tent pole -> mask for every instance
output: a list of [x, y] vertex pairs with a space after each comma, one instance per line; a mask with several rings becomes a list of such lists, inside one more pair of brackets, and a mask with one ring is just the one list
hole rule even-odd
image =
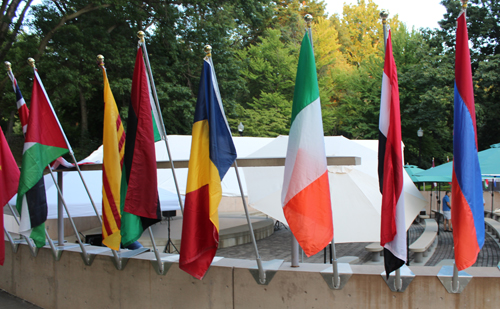
[[492, 184], [491, 187], [491, 218], [494, 218], [494, 213], [493, 215], [494, 207], [494, 190], [493, 190], [495, 182], [495, 179], [491, 179]]
[[[49, 172], [58, 191], [59, 196], [63, 205], [65, 209], [76, 236], [77, 240], [82, 251], [82, 257], [86, 265], [90, 265], [91, 263], [90, 258], [82, 242], [79, 234], [75, 224], [69, 212], [67, 205], [65, 201], [61, 190], [55, 178], [51, 167], [48, 165]], [[48, 238], [48, 233], [47, 236]]]
[[157, 249], [153, 234], [151, 226], [147, 228], [148, 229], [150, 236], [154, 252], [158, 265], [158, 269], [159, 273], [162, 273], [163, 271], [163, 265], [158, 249]]
[[[58, 195], [58, 245], [60, 246], [64, 246], [64, 220], [63, 207], [62, 202], [60, 197]], [[63, 173], [64, 172], [61, 171], [57, 172], [57, 179], [59, 186], [62, 192], [64, 190], [63, 185]]]
[[178, 197], [179, 205], [181, 209], [181, 213], [183, 214], [184, 208], [178, 183], [176, 176], [174, 164], [172, 156], [170, 151], [165, 125], [163, 119], [159, 102], [152, 72], [151, 68], [148, 54], [146, 46], [144, 39], [144, 33], [141, 31], [139, 31], [138, 35], [140, 39], [140, 43], [143, 50], [144, 58], [148, 75], [150, 82], [152, 92], [159, 120], [160, 120], [162, 132], [161, 133], [166, 146], [167, 152], [171, 166], [172, 173]]
[[292, 232], [291, 251], [291, 267], [299, 267], [299, 246], [298, 242]]
[[261, 284], [265, 284], [266, 280], [266, 275], [262, 265], [262, 262], [259, 254], [253, 229], [250, 219], [248, 210], [242, 186], [240, 177], [236, 160], [235, 160], [233, 165], [235, 169], [239, 187], [240, 189], [242, 199], [246, 217], [249, 228], [252, 241], [253, 245], [254, 245], [254, 249], [256, 256], [256, 260], [259, 271], [259, 280]]
[[[96, 207], [92, 197], [84, 179], [78, 164], [75, 157], [74, 156], [73, 151], [70, 151], [70, 154], [77, 170], [79, 174], [81, 180], [84, 186], [93, 207], [101, 226], [103, 224], [101, 216], [99, 215], [97, 207]], [[116, 261], [116, 265], [118, 265], [118, 269], [121, 269], [121, 260], [116, 251], [117, 250], [111, 249], [113, 257]], [[68, 218], [70, 218], [69, 212], [64, 201], [64, 199], [61, 192], [58, 186], [59, 195], [65, 208], [68, 215]], [[75, 233], [78, 238], [78, 233], [72, 219], [70, 219], [74, 229], [75, 229]], [[84, 255], [88, 262], [90, 263], [90, 261], [87, 254], [85, 253]], [[52, 176], [55, 182], [54, 176], [52, 175], [52, 171], [49, 166], [49, 168]], [[81, 242], [80, 238], [78, 242]]]

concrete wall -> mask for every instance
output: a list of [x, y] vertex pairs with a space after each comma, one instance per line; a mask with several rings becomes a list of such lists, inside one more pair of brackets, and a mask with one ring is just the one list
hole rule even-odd
[[55, 262], [49, 249], [41, 248], [36, 259], [32, 257], [27, 246], [20, 245], [18, 253], [14, 254], [7, 243], [5, 265], [0, 268], [0, 288], [45, 308], [239, 308], [427, 308], [498, 308], [500, 303], [500, 271], [496, 268], [470, 268], [466, 271], [474, 277], [461, 294], [448, 294], [436, 275], [441, 267], [410, 267], [416, 276], [404, 293], [391, 292], [380, 275], [383, 270], [383, 266], [352, 266], [353, 275], [343, 290], [330, 290], [319, 272], [329, 266], [322, 264], [303, 264], [298, 268], [292, 268], [285, 262], [268, 285], [258, 285], [247, 268], [255, 266], [255, 261], [246, 260], [222, 259], [211, 267], [202, 282], [179, 270], [177, 262], [173, 264], [166, 275], [157, 275], [146, 255], [129, 260], [124, 270], [120, 271], [116, 269], [108, 256], [97, 256], [91, 266], [85, 266], [78, 252], [65, 251], [59, 261]]

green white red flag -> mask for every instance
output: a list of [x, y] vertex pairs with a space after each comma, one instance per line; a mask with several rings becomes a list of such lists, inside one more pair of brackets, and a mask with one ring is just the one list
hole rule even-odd
[[297, 72], [292, 111], [292, 122], [289, 135], [288, 147], [285, 165], [285, 171], [282, 198], [283, 211], [292, 232], [307, 256], [314, 255], [328, 245], [333, 240], [333, 222], [325, 148], [321, 107], [314, 55], [307, 32], [302, 42]]

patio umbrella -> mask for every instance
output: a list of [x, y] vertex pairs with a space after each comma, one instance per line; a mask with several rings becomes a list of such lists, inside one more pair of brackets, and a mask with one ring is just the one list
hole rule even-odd
[[404, 168], [405, 170], [408, 174], [411, 179], [414, 183], [419, 181], [415, 176], [414, 178], [414, 174], [420, 173], [421, 172], [425, 170], [420, 168], [419, 168], [415, 165], [404, 165]]
[[[380, 240], [380, 219], [381, 197], [379, 190], [377, 168], [378, 164], [377, 153], [371, 146], [365, 147], [363, 141], [352, 141], [344, 137], [339, 136], [335, 137], [325, 137], [325, 145], [327, 156], [356, 156], [361, 157], [361, 166], [328, 166], [334, 223], [335, 243], [360, 242], [376, 242]], [[249, 205], [254, 208], [286, 224], [281, 205], [281, 189], [283, 181], [283, 167], [258, 167], [256, 168], [245, 168], [245, 174], [249, 197]], [[417, 189], [407, 174], [404, 172], [404, 190], [405, 194], [406, 226], [409, 227], [414, 219], [427, 202]], [[280, 136], [248, 157], [284, 157], [286, 153], [288, 137]], [[366, 141], [367, 145], [373, 141]]]

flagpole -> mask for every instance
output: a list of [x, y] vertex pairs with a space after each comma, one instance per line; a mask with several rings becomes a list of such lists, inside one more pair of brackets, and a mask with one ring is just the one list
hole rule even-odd
[[[83, 244], [73, 219], [70, 214], [62, 192], [57, 182], [53, 173], [53, 171], [49, 163], [48, 168], [51, 176], [53, 180], [54, 184], [58, 191], [59, 196], [63, 205], [65, 209], [76, 236], [78, 242], [82, 252], [82, 257], [86, 265], [90, 265], [91, 263], [89, 256]], [[45, 231], [47, 235], [48, 238], [51, 239], [48, 236], [47, 231]]]
[[165, 125], [163, 119], [159, 102], [150, 64], [149, 58], [144, 38], [145, 34], [142, 30], [138, 32], [139, 41], [139, 45], [142, 47], [146, 66], [148, 72], [148, 76], [150, 81], [151, 89], [155, 103], [157, 111], [158, 117], [161, 123], [162, 134], [162, 138], [164, 141], [166, 146], [167, 152], [171, 165], [171, 169], [180, 207], [181, 209], [181, 213], [183, 214], [184, 209], [180, 191], [178, 183], [176, 176], [174, 164], [172, 156], [170, 151]]
[[259, 280], [261, 284], [265, 284], [266, 282], [266, 276], [265, 271], [263, 268], [261, 258], [259, 254], [253, 229], [249, 215], [248, 209], [244, 195], [243, 189], [238, 169], [238, 166], [236, 161], [234, 161], [234, 166], [236, 174], [241, 195], [243, 203], [245, 214], [249, 228], [252, 241], [254, 248], [254, 249], [256, 256], [256, 260], [259, 271]]
[[[454, 293], [458, 293], [460, 288], [459, 276], [459, 272], [456, 263], [456, 253], [453, 265], [453, 272], [451, 286], [451, 292]], [[461, 0], [462, 6], [461, 14], [462, 13], [463, 13], [465, 18], [466, 16], [467, 4], [468, 0]], [[454, 245], [454, 252], [456, 247]]]
[[[28, 245], [33, 256], [36, 257], [37, 253], [37, 247], [32, 243], [30, 238], [22, 234], [21, 235], [26, 241]], [[4, 64], [6, 68], [7, 72], [8, 75], [12, 82], [14, 82], [15, 78], [12, 71], [11, 67], [11, 63], [9, 61], [5, 61]], [[10, 204], [7, 204], [9, 207], [13, 216], [16, 221], [19, 226], [20, 222], [13, 208]], [[11, 239], [10, 235], [7, 230], [5, 230], [8, 234], [9, 241]]]
[[[383, 25], [384, 45], [384, 54], [385, 56], [388, 35], [387, 34], [387, 21], [388, 13], [384, 10], [379, 13], [382, 20]], [[400, 268], [399, 268], [395, 270], [395, 288], [398, 292], [402, 290], [402, 286], [401, 273]], [[406, 230], [407, 238], [408, 240], [408, 233]], [[407, 253], [408, 251], [408, 242], [407, 244]], [[404, 161], [403, 164], [404, 166]]]
[[[99, 214], [89, 190], [85, 181], [82, 174], [75, 157], [71, 146], [59, 121], [58, 117], [55, 117], [65, 141], [65, 142], [68, 147], [69, 153], [75, 165], [76, 170], [77, 170], [88, 196], [96, 214], [101, 225], [102, 225], [102, 220]], [[34, 70], [35, 74], [35, 78], [37, 78], [39, 82], [51, 109], [54, 115], [56, 115], [52, 105], [41, 80], [38, 75], [38, 73], [35, 64], [35, 60], [32, 58], [28, 58], [28, 62]]]
[[[333, 276], [332, 280], [333, 288], [336, 289], [340, 289], [340, 276], [338, 270], [338, 261], [336, 256], [336, 252], [335, 243], [334, 237], [332, 237], [332, 241], [331, 244], [332, 248], [331, 255], [332, 262]], [[307, 14], [303, 17], [307, 24], [307, 26], [306, 30], [308, 34], [311, 46], [312, 47], [314, 53], [313, 41], [311, 24], [313, 19], [313, 17], [311, 14]], [[293, 258], [294, 250], [293, 252], [292, 250], [292, 260]], [[333, 220], [333, 215], [332, 217], [332, 222]]]

